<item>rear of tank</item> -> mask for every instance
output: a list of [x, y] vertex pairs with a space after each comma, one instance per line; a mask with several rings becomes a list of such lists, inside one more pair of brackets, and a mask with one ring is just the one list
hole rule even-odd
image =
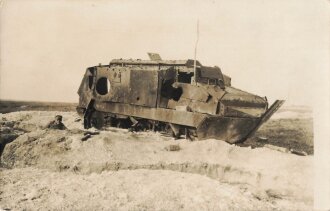
[[91, 67], [87, 68], [80, 84], [79, 88], [77, 92], [79, 96], [79, 102], [77, 107], [76, 108], [78, 114], [82, 117], [84, 117], [83, 116], [88, 105], [88, 104], [92, 98], [93, 90], [92, 91], [94, 84], [94, 79], [93, 75], [95, 74], [96, 68], [97, 67]]

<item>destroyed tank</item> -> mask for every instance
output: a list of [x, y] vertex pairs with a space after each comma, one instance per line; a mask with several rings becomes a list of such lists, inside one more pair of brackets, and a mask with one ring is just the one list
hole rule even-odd
[[87, 68], [78, 91], [79, 97], [78, 113], [84, 118], [84, 127], [89, 128], [93, 126], [99, 129], [108, 126], [136, 129], [151, 130], [170, 132], [174, 137], [178, 138], [183, 135], [192, 140], [196, 139], [200, 140], [212, 138], [221, 140], [231, 143], [243, 142], [254, 134], [262, 124], [268, 120], [285, 101], [277, 100], [269, 107], [267, 99], [235, 88], [231, 84], [231, 78], [223, 73], [219, 67], [211, 67], [202, 65], [198, 60], [162, 60], [158, 54], [149, 53], [150, 60], [114, 59], [107, 65], [100, 65]]

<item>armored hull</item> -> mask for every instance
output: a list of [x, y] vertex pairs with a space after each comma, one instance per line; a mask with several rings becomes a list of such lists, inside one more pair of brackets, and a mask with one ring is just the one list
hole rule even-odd
[[116, 59], [111, 61], [109, 65], [101, 65], [87, 68], [78, 91], [79, 97], [78, 113], [84, 116], [84, 125], [86, 129], [92, 126], [99, 128], [106, 126], [147, 129], [169, 131], [176, 137], [184, 135], [191, 139], [201, 139], [213, 138], [233, 143], [242, 142], [253, 135], [258, 128], [285, 102], [281, 100], [276, 101], [269, 108], [267, 99], [238, 89], [231, 86], [231, 78], [223, 74], [218, 67], [203, 66], [200, 62], [191, 60], [162, 60], [158, 59], [146, 60], [130, 60]]

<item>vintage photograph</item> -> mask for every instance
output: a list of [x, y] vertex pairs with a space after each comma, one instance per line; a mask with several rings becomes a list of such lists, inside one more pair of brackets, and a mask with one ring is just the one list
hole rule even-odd
[[182, 0], [178, 1], [88, 0], [79, 1], [71, 0], [1, 0], [0, 8], [0, 210], [215, 210], [330, 210], [330, 187], [329, 144], [329, 127], [330, 1], [291, 0], [285, 1], [265, 0]]

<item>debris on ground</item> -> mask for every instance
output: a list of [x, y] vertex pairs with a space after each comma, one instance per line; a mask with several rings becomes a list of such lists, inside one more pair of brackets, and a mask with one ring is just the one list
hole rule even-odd
[[181, 149], [179, 145], [176, 145], [172, 144], [167, 146], [164, 148], [168, 151], [179, 151]]
[[84, 132], [84, 135], [90, 134], [91, 135], [98, 135], [101, 133], [98, 131], [93, 132], [91, 131], [88, 131]]
[[81, 118], [77, 118], [73, 121], [76, 122], [80, 122], [81, 120]]
[[307, 156], [308, 154], [304, 151], [297, 150], [290, 148], [292, 149], [289, 149], [282, 147], [272, 145], [268, 144], [265, 144], [264, 147], [266, 147], [270, 149], [271, 149], [285, 153], [290, 153], [302, 156]]
[[265, 144], [264, 147], [275, 150], [281, 152], [285, 153], [289, 153], [289, 149], [282, 147], [272, 145], [268, 144]]
[[293, 149], [290, 149], [290, 151], [293, 155], [294, 154], [302, 156], [307, 156], [308, 154], [306, 152]]
[[94, 135], [98, 135], [101, 133], [98, 131], [93, 131], [95, 132], [90, 131], [86, 131], [85, 130], [84, 135], [81, 139], [81, 141], [85, 141], [90, 138]]
[[256, 140], [259, 142], [267, 142], [268, 140], [268, 138], [267, 137], [259, 136], [258, 136]]
[[91, 134], [88, 134], [84, 135], [81, 139], [81, 141], [85, 141], [90, 138], [91, 138]]

